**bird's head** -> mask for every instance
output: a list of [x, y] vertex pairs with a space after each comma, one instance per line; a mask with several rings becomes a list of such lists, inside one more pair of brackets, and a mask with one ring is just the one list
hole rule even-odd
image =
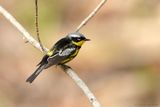
[[73, 32], [75, 33], [71, 33], [67, 35], [70, 40], [71, 40], [73, 44], [78, 46], [82, 46], [82, 44], [86, 41], [90, 41], [90, 39], [88, 39], [82, 34], [78, 32]]

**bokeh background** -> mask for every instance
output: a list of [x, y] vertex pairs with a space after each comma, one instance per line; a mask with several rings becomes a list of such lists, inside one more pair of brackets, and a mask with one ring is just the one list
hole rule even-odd
[[[93, 41], [87, 42], [82, 48], [78, 56], [67, 65], [70, 65], [88, 85], [102, 105], [102, 107], [160, 107], [160, 0], [109, 0], [95, 17], [80, 31]], [[58, 67], [52, 67], [44, 72], [35, 80], [33, 84], [29, 84], [25, 82], [26, 78], [36, 69], [36, 64], [40, 61], [43, 54], [32, 46], [24, 41], [21, 34], [0, 14], [0, 107], [91, 107], [91, 105], [86, 97], [82, 92], [66, 74]], [[63, 37], [70, 32], [73, 32], [80, 23], [97, 5], [101, 0], [39, 0], [39, 11], [40, 33], [41, 38], [44, 45], [49, 48], [59, 39]], [[35, 37], [35, 26], [34, 22], [35, 14], [34, 0], [0, 0], [0, 4], [5, 8]]]

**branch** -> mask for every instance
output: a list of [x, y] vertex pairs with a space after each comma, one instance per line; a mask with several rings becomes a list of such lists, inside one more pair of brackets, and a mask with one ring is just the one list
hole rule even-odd
[[[62, 67], [62, 68], [68, 75], [69, 76], [73, 79], [76, 84], [81, 88], [84, 93], [88, 98], [91, 103], [92, 103], [93, 107], [100, 107], [100, 105], [98, 101], [97, 101], [95, 96], [93, 94], [89, 89], [87, 86], [74, 71], [69, 67], [65, 65], [60, 67]], [[1, 6], [0, 7], [0, 13], [2, 13], [2, 14], [7, 20], [11, 22], [12, 26], [13, 24], [15, 28], [16, 27], [19, 32], [20, 30], [21, 35], [22, 33], [23, 38], [24, 38], [32, 45], [38, 49], [43, 52], [41, 48], [39, 43], [28, 33], [16, 19]], [[44, 47], [45, 51], [49, 50], [48, 49]]]
[[96, 98], [93, 94], [89, 89], [87, 86], [80, 78], [72, 69], [72, 68], [66, 65], [61, 65], [61, 67], [64, 71], [66, 73], [72, 78], [79, 87], [80, 88], [81, 88], [84, 93], [88, 98], [90, 102], [91, 104], [92, 102], [93, 107], [100, 107], [100, 105]]
[[38, 0], [35, 0], [35, 9], [36, 11], [35, 14], [36, 12], [35, 17], [35, 23], [37, 36], [38, 41], [40, 45], [42, 51], [44, 51], [44, 49], [42, 43], [40, 39], [39, 33], [39, 29], [38, 25], [39, 27], [38, 18]]
[[[16, 29], [17, 27], [17, 29], [22, 35], [23, 39], [26, 39], [27, 41], [28, 42], [34, 46], [36, 48], [43, 52], [43, 50], [41, 48], [39, 43], [28, 33], [16, 19], [9, 13], [1, 6], [0, 7], [0, 13], [13, 25]], [[49, 50], [46, 48], [45, 48], [44, 47], [45, 51]]]
[[91, 21], [91, 17], [92, 19], [100, 9], [106, 2], [108, 0], [102, 0], [92, 12], [84, 19], [76, 29], [76, 32], [80, 32], [78, 31], [87, 24], [90, 19]]

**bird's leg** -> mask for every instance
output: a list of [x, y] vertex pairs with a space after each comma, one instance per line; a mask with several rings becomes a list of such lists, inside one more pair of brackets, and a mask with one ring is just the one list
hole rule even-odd
[[60, 65], [62, 69], [64, 69], [65, 72], [67, 69], [71, 69], [71, 67], [67, 65]]

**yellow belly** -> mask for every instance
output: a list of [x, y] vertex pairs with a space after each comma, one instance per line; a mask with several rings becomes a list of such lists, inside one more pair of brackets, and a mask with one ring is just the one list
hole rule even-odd
[[66, 59], [59, 64], [64, 64], [70, 61], [75, 57], [76, 57], [79, 51], [79, 49], [77, 49], [74, 54], [73, 53], [70, 57], [69, 55], [69, 58]]

